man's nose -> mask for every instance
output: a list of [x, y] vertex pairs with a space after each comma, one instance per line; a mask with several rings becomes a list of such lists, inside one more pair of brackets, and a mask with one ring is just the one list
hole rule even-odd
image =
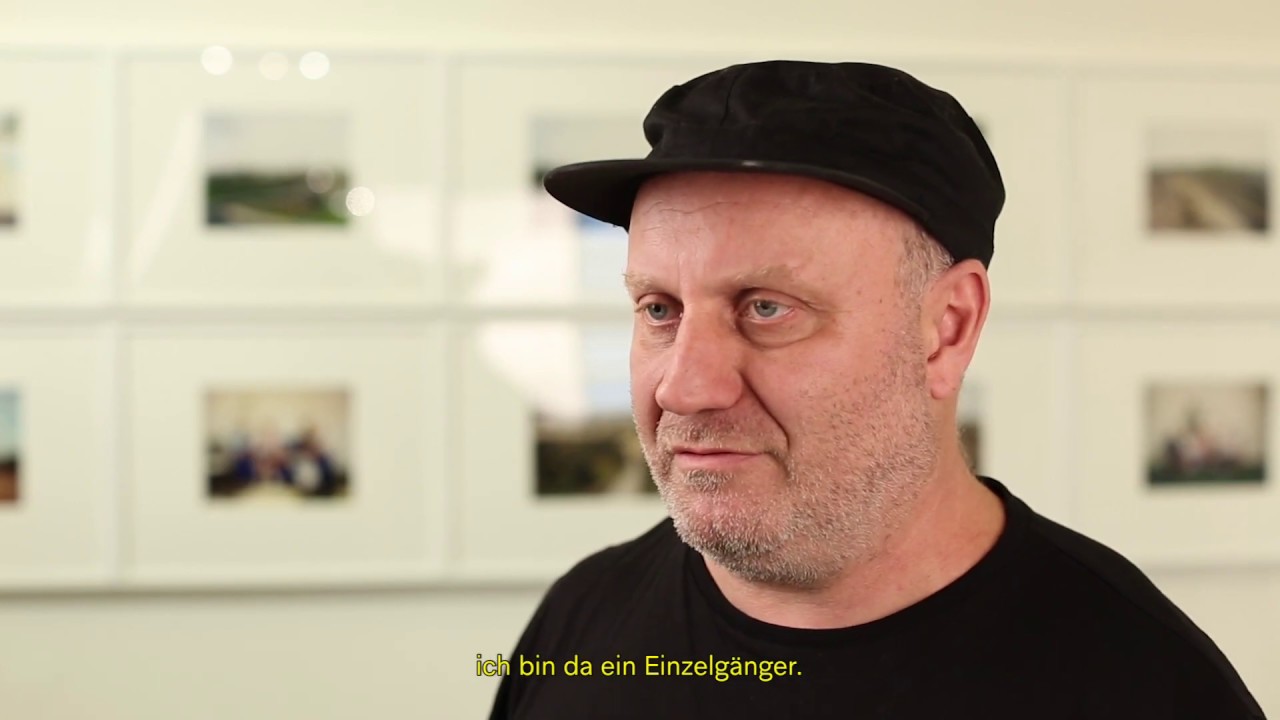
[[743, 390], [740, 362], [742, 350], [737, 333], [732, 323], [711, 315], [695, 316], [687, 314], [681, 319], [674, 342], [663, 353], [663, 374], [655, 393], [655, 400], [665, 411], [684, 416], [694, 415], [703, 411], [728, 409], [738, 402]]

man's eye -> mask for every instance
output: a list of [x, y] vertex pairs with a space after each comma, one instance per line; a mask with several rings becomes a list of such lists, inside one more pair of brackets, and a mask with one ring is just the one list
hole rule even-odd
[[658, 303], [649, 303], [642, 308], [649, 318], [656, 321], [662, 321], [668, 319], [670, 314], [670, 308], [666, 305]]
[[779, 303], [767, 300], [754, 300], [751, 305], [759, 317], [769, 319], [777, 316], [781, 313], [783, 306]]

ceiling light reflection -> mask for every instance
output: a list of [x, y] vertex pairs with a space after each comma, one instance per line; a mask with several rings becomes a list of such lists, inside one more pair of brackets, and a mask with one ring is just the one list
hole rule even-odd
[[300, 59], [299, 64], [299, 71], [302, 76], [311, 80], [317, 80], [325, 77], [329, 73], [330, 67], [330, 61], [326, 54], [316, 51], [305, 53]]
[[375, 196], [372, 190], [362, 186], [354, 188], [347, 194], [346, 205], [351, 214], [358, 217], [366, 216], [373, 212], [375, 204]]
[[223, 46], [210, 46], [203, 51], [201, 57], [201, 63], [204, 69], [212, 75], [221, 76], [229, 72], [233, 65], [233, 56], [230, 50]]

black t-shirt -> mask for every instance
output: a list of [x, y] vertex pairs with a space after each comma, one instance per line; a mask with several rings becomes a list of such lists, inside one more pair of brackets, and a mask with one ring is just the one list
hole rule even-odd
[[[1132, 564], [1111, 550], [1037, 514], [995, 480], [982, 479], [1004, 502], [1007, 523], [993, 548], [972, 569], [936, 594], [880, 620], [837, 630], [793, 629], [758, 621], [737, 610], [722, 595], [699, 554], [681, 542], [668, 519], [639, 538], [588, 557], [552, 586], [520, 639], [498, 692], [491, 717], [525, 720], [596, 718], [841, 718], [1018, 720], [1113, 719], [1259, 720], [1264, 714], [1220, 650]], [[591, 675], [584, 674], [582, 660], [591, 663]]]

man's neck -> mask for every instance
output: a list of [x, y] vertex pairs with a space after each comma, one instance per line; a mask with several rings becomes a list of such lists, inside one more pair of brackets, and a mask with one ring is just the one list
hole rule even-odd
[[730, 603], [749, 616], [776, 625], [799, 628], [823, 629], [855, 626], [880, 619], [919, 602], [955, 581], [988, 553], [1004, 527], [1004, 511], [1000, 498], [962, 468], [934, 479], [919, 498], [916, 507], [873, 559], [849, 567], [834, 581], [817, 590], [763, 586], [735, 576], [709, 558], [705, 558], [708, 571]]

